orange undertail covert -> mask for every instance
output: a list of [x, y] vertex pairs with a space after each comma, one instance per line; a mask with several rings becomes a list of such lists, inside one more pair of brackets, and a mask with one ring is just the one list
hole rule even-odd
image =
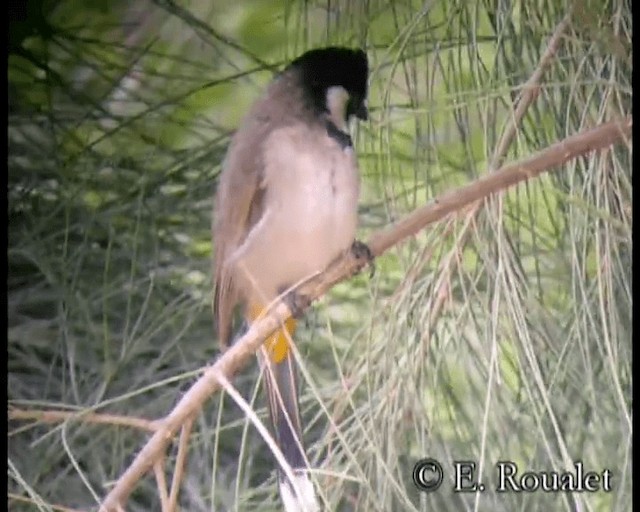
[[[286, 358], [290, 351], [289, 340], [295, 331], [297, 322], [294, 318], [290, 317], [284, 321], [284, 325], [277, 330], [265, 340], [265, 346], [272, 362], [275, 363], [280, 363]], [[251, 322], [263, 316], [266, 310], [264, 307], [253, 305], [249, 308], [249, 318]]]

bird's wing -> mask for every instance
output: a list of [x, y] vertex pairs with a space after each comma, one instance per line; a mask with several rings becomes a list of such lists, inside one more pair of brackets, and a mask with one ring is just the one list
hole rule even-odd
[[228, 258], [242, 243], [252, 228], [260, 219], [263, 213], [263, 202], [265, 190], [263, 179], [263, 168], [261, 144], [268, 129], [268, 121], [257, 117], [250, 121], [246, 121], [234, 137], [223, 165], [223, 171], [219, 180], [214, 211], [213, 232], [213, 242], [215, 246], [214, 295], [213, 308], [220, 343], [224, 348], [230, 343], [233, 311], [241, 299], [234, 283], [232, 270], [227, 263]]

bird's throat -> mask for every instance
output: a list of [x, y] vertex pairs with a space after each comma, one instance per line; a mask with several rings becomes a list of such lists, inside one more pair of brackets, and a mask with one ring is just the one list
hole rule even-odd
[[326, 120], [326, 126], [327, 134], [334, 140], [339, 144], [340, 148], [344, 150], [353, 146], [351, 137], [348, 133], [338, 128], [334, 122], [330, 120]]

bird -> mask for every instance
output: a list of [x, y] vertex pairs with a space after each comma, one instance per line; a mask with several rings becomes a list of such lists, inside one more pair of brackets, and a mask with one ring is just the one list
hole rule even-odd
[[[232, 341], [235, 312], [240, 311], [246, 326], [258, 319], [273, 302], [298, 283], [321, 272], [337, 257], [364, 244], [355, 240], [358, 221], [357, 211], [360, 187], [360, 175], [350, 130], [353, 119], [368, 120], [367, 100], [369, 67], [366, 53], [362, 49], [332, 46], [310, 50], [295, 59], [274, 78], [250, 109], [231, 139], [217, 184], [212, 226], [214, 269], [213, 311], [219, 341], [223, 349]], [[292, 470], [293, 482], [280, 467], [277, 471], [281, 499], [287, 512], [318, 510], [317, 496], [307, 473], [309, 467], [304, 451], [298, 400], [298, 382], [291, 337], [296, 328], [296, 318], [288, 318], [277, 331], [265, 340], [258, 355], [263, 370], [273, 437]]]

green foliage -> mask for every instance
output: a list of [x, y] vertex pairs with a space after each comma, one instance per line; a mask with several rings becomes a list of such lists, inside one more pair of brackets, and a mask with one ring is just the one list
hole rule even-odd
[[[535, 71], [557, 25], [572, 5], [573, 17], [505, 156], [505, 162], [524, 158], [566, 136], [631, 113], [632, 19], [628, 1], [532, 2], [214, 2], [63, 2], [29, 2], [28, 17], [10, 28], [8, 159], [8, 407], [109, 413], [154, 419], [167, 413], [205, 365], [218, 356], [210, 309], [212, 199], [230, 134], [278, 66], [307, 48], [335, 44], [366, 47], [372, 66], [370, 94], [371, 119], [354, 133], [362, 174], [361, 239], [435, 198], [486, 173], [524, 84]], [[360, 276], [337, 286], [307, 316], [296, 339], [303, 370], [301, 402], [316, 486], [330, 510], [628, 510], [631, 505], [631, 143], [578, 159], [488, 201], [467, 228], [467, 211], [433, 226], [378, 259], [375, 277]], [[131, 460], [147, 436], [131, 428], [82, 423], [78, 418], [55, 424], [10, 421], [7, 483], [11, 510], [52, 510], [55, 504], [91, 510]], [[179, 503], [184, 510], [279, 510], [271, 454], [256, 430], [227, 396], [217, 395], [196, 419]], [[592, 471], [613, 470], [614, 490], [609, 493], [495, 493], [494, 463], [506, 459], [533, 470], [568, 470], [579, 459]], [[410, 479], [415, 460], [435, 456], [449, 471], [455, 460], [476, 460], [488, 485], [484, 494], [455, 494], [450, 470], [439, 493], [419, 493]], [[256, 363], [235, 377], [234, 384], [265, 420]], [[159, 510], [158, 492], [151, 477], [139, 482], [127, 510]]]

